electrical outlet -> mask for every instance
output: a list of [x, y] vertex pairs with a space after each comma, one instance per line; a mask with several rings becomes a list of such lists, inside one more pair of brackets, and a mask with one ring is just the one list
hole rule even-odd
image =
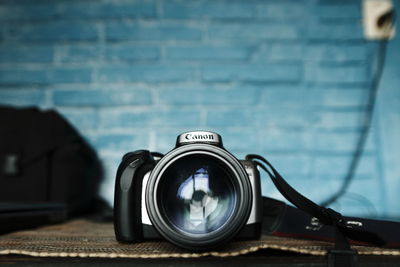
[[369, 40], [392, 39], [395, 35], [395, 28], [392, 20], [390, 19], [384, 20], [385, 16], [394, 10], [393, 4], [391, 0], [363, 0], [363, 20], [364, 34], [365, 38]]

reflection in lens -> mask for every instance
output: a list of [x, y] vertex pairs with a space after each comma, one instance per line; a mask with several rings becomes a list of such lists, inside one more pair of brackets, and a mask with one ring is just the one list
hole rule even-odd
[[178, 160], [172, 164], [163, 175], [161, 195], [161, 204], [164, 208], [165, 215], [176, 227], [186, 232], [197, 234], [205, 233], [209, 233], [218, 229], [226, 222], [234, 209], [235, 201], [234, 189], [232, 183], [230, 175], [222, 165], [216, 159], [212, 159], [203, 155], [192, 155]]
[[204, 168], [200, 168], [192, 175], [186, 179], [178, 189], [178, 197], [185, 203], [186, 207], [184, 217], [189, 218], [184, 221], [184, 228], [194, 231], [207, 231], [207, 226], [214, 223], [209, 221], [215, 220], [216, 214], [220, 214], [220, 212], [215, 212], [217, 208], [223, 205], [218, 206], [219, 198], [218, 196], [214, 196], [209, 186], [209, 176], [208, 171]]

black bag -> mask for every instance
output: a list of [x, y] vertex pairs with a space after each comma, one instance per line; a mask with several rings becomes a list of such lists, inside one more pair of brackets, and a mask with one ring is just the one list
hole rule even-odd
[[95, 153], [71, 125], [55, 111], [41, 111], [35, 108], [18, 109], [9, 107], [0, 107], [0, 204], [10, 203], [35, 204], [51, 203], [64, 206], [67, 216], [81, 214], [89, 210], [93, 204], [101, 178], [101, 169], [99, 161]]

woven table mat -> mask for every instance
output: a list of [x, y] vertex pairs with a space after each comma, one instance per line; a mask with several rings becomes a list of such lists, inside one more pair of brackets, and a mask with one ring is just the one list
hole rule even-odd
[[[264, 249], [272, 249], [314, 255], [326, 255], [328, 249], [332, 247], [332, 243], [270, 236], [263, 236], [260, 240], [231, 242], [222, 249], [218, 250], [198, 253], [194, 253], [183, 250], [172, 245], [167, 242], [146, 242], [135, 244], [124, 244], [118, 243], [115, 239], [112, 223], [96, 223], [85, 220], [74, 220], [63, 224], [47, 226], [27, 231], [22, 231], [0, 236], [0, 255], [14, 254], [21, 255], [26, 255], [38, 257], [88, 257], [111, 258], [194, 258], [206, 256], [228, 257], [242, 255]], [[369, 255], [387, 255], [400, 256], [400, 250], [361, 246], [353, 246], [360, 254]]]

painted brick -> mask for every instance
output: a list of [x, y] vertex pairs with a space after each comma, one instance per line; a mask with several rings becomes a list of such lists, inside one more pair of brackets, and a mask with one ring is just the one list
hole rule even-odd
[[9, 33], [11, 37], [18, 40], [23, 42], [36, 41], [46, 42], [59, 41], [95, 41], [98, 37], [97, 31], [95, 25], [90, 23], [85, 23], [66, 21], [61, 22], [59, 21], [53, 21], [49, 22], [30, 24], [23, 24], [11, 29]]
[[341, 45], [336, 43], [334, 44], [312, 44], [307, 46], [304, 57], [307, 60], [323, 62], [358, 62], [356, 61], [362, 62], [366, 61], [367, 57], [367, 48], [365, 45], [355, 44], [349, 44]]
[[[317, 155], [321, 153], [320, 155], [331, 154], [342, 154], [351, 153], [355, 150], [356, 146], [360, 133], [358, 132], [325, 132], [321, 131], [313, 134], [312, 136], [308, 136], [309, 140], [309, 146], [312, 151]], [[375, 150], [375, 144], [371, 141], [374, 139], [370, 137], [367, 142], [363, 151], [370, 152]]]
[[361, 10], [360, 5], [359, 3], [355, 4], [350, 2], [347, 4], [334, 4], [336, 3], [331, 4], [331, 3], [316, 5], [315, 6], [313, 10], [317, 16], [323, 19], [327, 19], [334, 20], [337, 22], [341, 19], [352, 19], [354, 20], [361, 19]]
[[207, 112], [207, 125], [209, 126], [216, 127], [239, 126], [249, 127], [255, 124], [254, 115], [253, 111], [247, 110], [244, 108], [240, 110], [238, 109], [227, 110], [229, 111], [223, 111], [211, 110]]
[[0, 21], [19, 21], [17, 22], [28, 20], [47, 20], [56, 18], [57, 14], [56, 10], [56, 6], [52, 4], [44, 4], [36, 3], [34, 4], [22, 5], [16, 6], [10, 5], [6, 5], [0, 6]]
[[202, 87], [182, 88], [171, 87], [173, 88], [166, 88], [159, 90], [159, 98], [161, 102], [170, 105], [238, 105], [243, 106], [256, 104], [259, 96], [259, 88], [246, 86], [230, 88], [214, 88], [207, 86]]
[[54, 53], [54, 47], [46, 45], [44, 46], [24, 46], [6, 45], [2, 45], [0, 48], [0, 63], [45, 63], [53, 61]]
[[366, 84], [368, 81], [367, 75], [367, 71], [366, 67], [362, 65], [358, 66], [348, 65], [335, 65], [313, 64], [307, 64], [305, 68], [305, 80], [312, 83], [315, 82], [326, 84], [342, 85], [351, 84], [355, 85]]
[[114, 111], [102, 110], [100, 113], [100, 127], [104, 129], [105, 128], [130, 128], [135, 127], [139, 128], [146, 127], [162, 126], [169, 127], [193, 127], [198, 125], [200, 120], [200, 113], [192, 109], [186, 110], [178, 110], [166, 111], [160, 110], [153, 109], [146, 111]]
[[253, 4], [249, 3], [240, 3], [230, 2], [229, 4], [222, 2], [209, 1], [189, 2], [179, 2], [176, 1], [172, 2], [163, 2], [163, 17], [167, 18], [182, 19], [199, 19], [204, 18], [227, 19], [235, 19], [252, 18], [257, 15], [257, 6]]
[[318, 88], [312, 89], [308, 91], [308, 94], [313, 96], [314, 102], [313, 104], [316, 106], [319, 106], [327, 108], [333, 107], [342, 108], [361, 107], [365, 107], [369, 91], [363, 88], [346, 89], [340, 88], [334, 89], [336, 88], [324, 88], [319, 86]]
[[304, 59], [304, 49], [302, 44], [294, 44], [281, 43], [277, 44], [269, 44], [265, 46], [256, 54], [255, 59], [257, 62], [274, 61], [298, 61]]
[[283, 106], [279, 107], [275, 106], [267, 107], [269, 106], [263, 106], [262, 108], [253, 110], [253, 114], [254, 124], [269, 131], [273, 130], [275, 126], [276, 127], [294, 131], [302, 130], [310, 126], [313, 120], [311, 110], [307, 107]]
[[82, 2], [78, 2], [63, 4], [59, 4], [57, 10], [57, 14], [59, 18], [68, 19], [97, 19], [120, 18], [151, 18], [156, 16], [156, 7], [154, 3], [138, 2], [115, 2], [111, 3], [93, 2], [84, 2], [80, 1]]
[[247, 39], [256, 40], [299, 40], [302, 36], [302, 29], [297, 25], [285, 25], [274, 23], [265, 23], [243, 22], [241, 23], [215, 23], [211, 24], [208, 28], [209, 36], [212, 39], [228, 39], [228, 40], [242, 39], [249, 40]]
[[[339, 177], [343, 179], [346, 174], [347, 174], [350, 163], [352, 157], [351, 155], [343, 156], [337, 156], [333, 155], [329, 156], [319, 157], [316, 154], [314, 162], [314, 172], [316, 176], [322, 178], [324, 177], [334, 179], [333, 177]], [[360, 161], [355, 175], [360, 178], [373, 177], [371, 176], [377, 175], [377, 161], [376, 156], [366, 155]]]
[[19, 106], [39, 106], [44, 104], [45, 100], [45, 93], [43, 90], [31, 89], [22, 89], [16, 88], [18, 89], [0, 89], [0, 103], [3, 104]]
[[85, 89], [65, 89], [55, 90], [53, 93], [53, 104], [61, 106], [89, 106], [130, 105], [148, 105], [152, 103], [150, 91], [145, 89], [143, 90], [135, 90], [127, 88], [115, 90], [101, 89]]
[[200, 30], [196, 28], [182, 25], [170, 25], [164, 24], [147, 26], [134, 23], [116, 22], [111, 22], [106, 25], [106, 36], [107, 40], [115, 41], [120, 40], [200, 40], [202, 34]]
[[21, 69], [13, 70], [7, 69], [3, 69], [1, 70], [0, 71], [0, 83], [3, 84], [28, 84], [43, 83], [47, 83], [47, 80], [46, 75], [43, 71], [37, 70], [19, 70]]
[[[265, 88], [262, 92], [261, 96], [260, 101], [263, 105], [268, 106], [277, 107], [275, 106], [298, 107], [303, 107], [306, 105], [310, 105], [316, 97], [309, 89], [304, 87], [300, 85], [274, 85], [273, 88]], [[300, 98], [303, 101], [299, 101]]]
[[271, 19], [281, 19], [287, 21], [297, 20], [302, 18], [307, 15], [308, 15], [307, 10], [307, 5], [303, 3], [299, 3], [293, 2], [288, 3], [283, 1], [281, 3], [278, 1], [271, 3], [267, 3], [263, 2], [258, 8], [259, 12], [258, 13], [258, 17], [262, 18]]
[[315, 118], [316, 116], [314, 127], [323, 129], [342, 130], [356, 130], [361, 128], [362, 126], [365, 111], [344, 111], [340, 112], [336, 111], [320, 111], [315, 113]]
[[79, 46], [73, 45], [75, 46], [68, 45], [70, 46], [58, 46], [56, 50], [57, 52], [56, 56], [57, 60], [63, 63], [84, 63], [95, 62], [99, 60], [100, 59], [101, 51], [100, 47], [97, 45], [89, 45]]
[[124, 153], [134, 150], [143, 149], [148, 149], [149, 143], [149, 139], [148, 135], [144, 133], [140, 134], [131, 133], [129, 134], [101, 134], [96, 136], [94, 142], [95, 147], [99, 149], [106, 150], [110, 150], [114, 151], [116, 150], [121, 151]]
[[106, 53], [105, 58], [110, 61], [130, 61], [151, 60], [155, 60], [159, 59], [160, 55], [160, 49], [156, 47], [152, 46], [125, 45], [117, 45], [115, 46], [108, 46], [106, 49]]
[[119, 18], [123, 17], [130, 18], [135, 18], [142, 17], [147, 18], [156, 16], [156, 8], [154, 3], [120, 3], [80, 2], [74, 2], [66, 4], [55, 3], [37, 4], [25, 4], [17, 6], [13, 6], [9, 5], [5, 6], [0, 6], [0, 20], [12, 21], [37, 20], [64, 19], [96, 19]]
[[75, 68], [71, 69], [61, 68], [51, 68], [31, 70], [23, 69], [0, 69], [0, 83], [5, 84], [41, 84], [64, 83], [90, 82], [91, 78], [91, 70], [84, 68], [85, 69]]
[[[230, 127], [237, 126], [250, 127], [255, 126], [268, 128], [277, 126], [284, 127], [292, 127], [296, 128], [300, 127], [302, 128], [307, 125], [309, 118], [309, 114], [304, 109], [284, 108], [275, 108], [269, 107], [261, 109], [247, 109], [244, 107], [240, 109], [236, 108], [227, 110], [209, 110], [207, 113], [207, 126], [218, 127]], [[282, 120], [282, 116], [285, 116], [285, 120]]]
[[276, 129], [276, 127], [269, 127], [267, 131], [258, 134], [261, 141], [260, 144], [264, 151], [267, 151], [268, 153], [275, 152], [301, 152], [307, 149], [307, 142], [304, 131], [298, 131], [293, 130], [289, 131], [280, 129]]
[[240, 80], [244, 81], [265, 82], [296, 82], [300, 80], [301, 76], [301, 67], [297, 64], [237, 64], [233, 65], [215, 65], [203, 66], [202, 71], [202, 76], [205, 81], [217, 81], [222, 82]]
[[49, 69], [46, 73], [47, 74], [46, 78], [48, 83], [80, 83], [84, 82], [85, 83], [89, 83], [91, 80], [91, 76], [92, 72], [90, 68], [84, 68], [77, 67], [73, 68], [53, 68]]
[[181, 46], [167, 47], [166, 52], [166, 58], [169, 59], [194, 60], [244, 60], [249, 58], [253, 51], [255, 47], [245, 46], [237, 46], [217, 45], [198, 45], [194, 46]]
[[100, 82], [168, 82], [191, 80], [194, 76], [194, 69], [188, 66], [152, 65], [144, 65], [122, 66], [116, 66], [108, 65], [108, 66], [99, 68], [98, 73], [98, 78]]
[[161, 152], [162, 153], [166, 153], [174, 148], [176, 144], [176, 139], [179, 134], [188, 130], [189, 129], [185, 129], [179, 130], [179, 127], [178, 129], [170, 130], [156, 131], [155, 134], [155, 143], [156, 141], [155, 147], [155, 151]]
[[8, 28], [7, 26], [9, 25], [5, 25], [4, 23], [2, 24], [0, 24], [0, 41], [4, 41], [6, 38], [8, 32]]
[[308, 25], [307, 32], [307, 36], [309, 40], [328, 41], [358, 41], [363, 40], [363, 35], [362, 26], [359, 21], [354, 21], [350, 23], [342, 24], [324, 23], [318, 22], [313, 22]]
[[274, 153], [266, 152], [265, 156], [283, 176], [289, 180], [291, 176], [299, 177], [309, 175], [311, 168], [311, 162], [308, 156], [304, 154], [289, 153], [289, 154]]
[[96, 111], [92, 109], [88, 108], [75, 109], [67, 108], [63, 108], [57, 107], [56, 109], [70, 121], [75, 127], [81, 131], [90, 130], [96, 129], [98, 125], [98, 115]]

